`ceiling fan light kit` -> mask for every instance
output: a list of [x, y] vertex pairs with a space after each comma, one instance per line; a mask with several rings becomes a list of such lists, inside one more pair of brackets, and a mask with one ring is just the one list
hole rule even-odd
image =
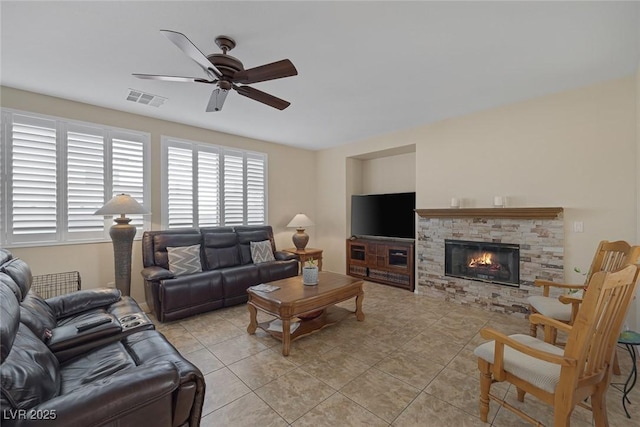
[[231, 37], [220, 35], [215, 40], [216, 45], [222, 50], [222, 54], [217, 53], [208, 55], [204, 55], [184, 34], [169, 30], [160, 30], [164, 35], [203, 69], [208, 78], [174, 76], [143, 74], [133, 74], [136, 78], [165, 81], [199, 83], [212, 84], [216, 86], [212, 93], [206, 108], [207, 112], [221, 111], [229, 91], [234, 90], [241, 95], [277, 109], [283, 110], [289, 106], [289, 102], [259, 90], [246, 85], [298, 75], [296, 68], [289, 59], [282, 60], [245, 70], [241, 61], [227, 53], [236, 46], [236, 42]]

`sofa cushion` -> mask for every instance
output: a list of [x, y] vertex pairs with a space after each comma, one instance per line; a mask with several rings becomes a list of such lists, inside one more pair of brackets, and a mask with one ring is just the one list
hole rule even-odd
[[213, 270], [240, 265], [240, 256], [237, 243], [238, 243], [237, 236], [234, 232], [207, 232], [203, 234], [205, 265], [206, 270]]
[[153, 236], [153, 245], [155, 265], [162, 267], [169, 270], [169, 265], [167, 247], [176, 247], [197, 245], [201, 243], [201, 238], [200, 234], [188, 234], [168, 233], [166, 234], [157, 234]]
[[42, 341], [25, 325], [21, 323], [19, 327], [10, 352], [2, 364], [1, 375], [2, 397], [2, 407], [8, 406], [19, 409], [27, 409], [53, 398], [59, 394], [61, 378], [57, 359]]
[[2, 285], [0, 288], [0, 360], [2, 363], [10, 352], [20, 323], [19, 306], [17, 298], [13, 294], [11, 289], [4, 286], [6, 276], [0, 273], [0, 278]]
[[0, 282], [4, 288], [12, 292], [15, 297], [17, 301], [22, 301], [23, 296], [22, 291], [19, 285], [15, 283], [15, 281], [7, 274], [1, 271], [0, 272]]
[[240, 249], [241, 263], [246, 264], [252, 263], [250, 244], [252, 242], [259, 242], [269, 240], [272, 244], [272, 253], [275, 249], [271, 240], [272, 238], [271, 227], [265, 225], [264, 227], [245, 229], [239, 227], [236, 231], [238, 241]]
[[246, 289], [251, 286], [261, 283], [258, 266], [252, 264], [233, 267], [231, 267], [221, 270], [223, 281], [224, 296], [225, 300], [239, 296], [247, 297]]
[[86, 384], [107, 378], [122, 370], [135, 367], [137, 364], [120, 341], [93, 350], [71, 360], [61, 366], [61, 394], [66, 394], [70, 393]]
[[[55, 328], [57, 324], [57, 320], [51, 308], [43, 298], [35, 292], [31, 291], [26, 295], [21, 304], [21, 308], [29, 311], [42, 325], [41, 327], [51, 329]], [[38, 335], [39, 325], [33, 323], [31, 316], [28, 316], [25, 312], [25, 319], [21, 319], [22, 321], [27, 323], [37, 336]]]
[[32, 332], [44, 342], [45, 342], [49, 339], [49, 335], [51, 332], [51, 328], [45, 327], [43, 323], [39, 317], [35, 315], [29, 310], [24, 307], [20, 307], [20, 322], [27, 326]]
[[200, 244], [196, 245], [179, 247], [167, 247], [169, 269], [175, 276], [179, 276], [201, 272], [202, 270], [200, 259]]
[[296, 276], [299, 268], [297, 260], [288, 260], [286, 261], [276, 261], [257, 265], [259, 271], [260, 283], [266, 283], [291, 277]]
[[0, 248], [0, 265], [1, 265], [7, 262], [11, 259], [13, 258], [13, 256], [10, 251], [9, 251], [6, 249]]
[[19, 287], [21, 295], [20, 300], [26, 296], [29, 291], [32, 284], [32, 274], [28, 265], [22, 260], [18, 258], [13, 258], [0, 267], [0, 271], [8, 275]]
[[259, 242], [250, 242], [251, 257], [254, 264], [257, 264], [272, 261], [276, 261], [272, 250], [271, 241], [267, 240]]
[[224, 298], [222, 287], [223, 287], [221, 271], [206, 271], [199, 273], [165, 280], [161, 283], [159, 288], [160, 298], [163, 303], [163, 308], [167, 312], [198, 306], [211, 302], [220, 301]]

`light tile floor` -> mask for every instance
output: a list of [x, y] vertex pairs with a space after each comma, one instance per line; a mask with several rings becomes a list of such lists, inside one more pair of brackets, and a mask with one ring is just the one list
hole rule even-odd
[[[354, 316], [294, 342], [289, 357], [281, 356], [281, 343], [260, 330], [253, 336], [246, 332], [249, 316], [246, 306], [240, 305], [170, 323], [157, 323], [157, 327], [178, 349], [182, 354], [200, 368], [205, 377], [207, 387], [201, 426], [331, 426], [488, 426], [478, 418], [479, 377], [473, 349], [483, 341], [478, 332], [483, 326], [490, 326], [506, 333], [528, 333], [528, 321], [514, 317], [435, 300], [399, 289], [365, 281], [364, 322], [357, 322]], [[631, 420], [627, 419], [622, 408], [620, 392], [610, 387], [608, 394], [609, 423], [612, 427], [640, 425], [640, 386], [631, 392]], [[495, 384], [492, 389], [546, 424], [552, 424], [552, 409], [528, 394], [524, 404], [517, 402], [515, 388], [505, 384]], [[509, 427], [529, 424], [492, 402], [489, 418], [491, 425]], [[593, 426], [591, 412], [577, 407], [572, 417], [572, 426]], [[630, 369], [630, 356], [621, 348], [618, 355], [623, 373], [613, 381], [625, 381]], [[354, 309], [354, 299], [339, 305]], [[259, 321], [269, 320], [269, 316], [259, 312]]]

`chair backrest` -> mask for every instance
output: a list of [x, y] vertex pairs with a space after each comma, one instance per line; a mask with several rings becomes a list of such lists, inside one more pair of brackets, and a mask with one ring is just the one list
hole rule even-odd
[[577, 368], [563, 367], [559, 387], [567, 387], [567, 391], [589, 384], [594, 384], [608, 378], [608, 372], [613, 358], [615, 347], [622, 325], [636, 289], [640, 269], [635, 265], [628, 265], [624, 268], [614, 272], [597, 272], [591, 277], [576, 319], [569, 335], [564, 355], [578, 361]]
[[620, 241], [610, 242], [605, 240], [600, 242], [597, 249], [593, 260], [585, 280], [585, 284], [589, 283], [591, 278], [595, 273], [602, 272], [610, 272], [618, 270], [626, 264], [628, 264], [627, 259], [631, 250], [631, 246], [626, 241]]

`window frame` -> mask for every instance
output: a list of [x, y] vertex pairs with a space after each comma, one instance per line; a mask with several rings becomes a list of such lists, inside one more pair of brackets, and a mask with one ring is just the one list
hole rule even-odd
[[[198, 201], [198, 190], [200, 186], [198, 179], [198, 154], [202, 151], [218, 154], [218, 186], [217, 190], [219, 226], [238, 226], [242, 224], [225, 224], [224, 176], [225, 172], [225, 155], [242, 155], [244, 172], [243, 179], [243, 225], [247, 225], [249, 219], [247, 177], [247, 156], [263, 159], [264, 205], [263, 224], [268, 224], [268, 157], [267, 153], [242, 149], [238, 148], [162, 135], [161, 140], [161, 166], [163, 171], [169, 171], [169, 147], [191, 150], [192, 166], [191, 174], [192, 196], [193, 201], [192, 210], [192, 228], [201, 228]], [[160, 225], [162, 230], [175, 229], [169, 227], [169, 173], [163, 173], [161, 177], [161, 218]], [[205, 223], [202, 227], [214, 226]]]
[[[151, 155], [151, 134], [147, 132], [82, 121], [10, 108], [0, 108], [1, 124], [0, 134], [2, 141], [0, 148], [0, 246], [11, 247], [35, 247], [110, 242], [109, 229], [114, 224], [112, 216], [104, 217], [102, 231], [75, 232], [70, 230], [68, 212], [69, 207], [68, 192], [69, 181], [68, 170], [68, 132], [78, 132], [84, 129], [101, 132], [103, 140], [103, 180], [104, 204], [113, 197], [113, 140], [118, 139], [138, 143], [142, 145], [142, 187], [143, 205], [150, 211], [151, 203], [151, 186], [150, 177]], [[52, 233], [35, 233], [28, 237], [24, 235], [17, 237], [10, 226], [13, 213], [13, 176], [12, 172], [13, 152], [13, 125], [15, 116], [20, 116], [37, 121], [48, 121], [53, 122], [55, 132], [56, 178], [56, 200], [55, 217], [56, 231]], [[137, 228], [136, 239], [140, 238], [143, 231], [151, 228], [151, 216], [143, 216], [142, 227]]]

